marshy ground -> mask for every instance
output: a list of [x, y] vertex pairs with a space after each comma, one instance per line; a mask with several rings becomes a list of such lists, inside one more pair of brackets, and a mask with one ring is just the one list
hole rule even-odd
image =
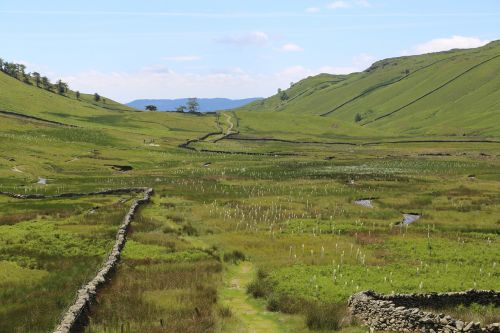
[[[352, 332], [367, 331], [346, 315], [344, 302], [353, 293], [370, 288], [382, 293], [479, 289], [500, 289], [499, 247], [500, 205], [499, 144], [480, 142], [423, 142], [362, 145], [378, 138], [355, 139], [356, 145], [239, 140], [237, 136], [211, 138], [190, 144], [194, 149], [260, 153], [255, 155], [198, 152], [177, 147], [187, 140], [220, 130], [224, 134], [244, 132], [247, 127], [236, 113], [222, 114], [217, 124], [215, 116], [183, 116], [178, 123], [172, 118], [152, 124], [143, 119], [151, 128], [148, 132], [139, 121], [126, 128], [63, 128], [41, 123], [28, 123], [23, 131], [18, 130], [20, 119], [5, 118], [0, 151], [0, 191], [43, 194], [92, 191], [107, 188], [150, 186], [156, 190], [151, 203], [141, 208], [129, 235], [119, 267], [109, 284], [99, 293], [86, 332], [307, 332], [319, 329]], [[124, 195], [26, 201], [0, 196], [0, 332], [45, 332], [54, 327], [81, 284], [90, 279], [104, 259], [132, 197]], [[474, 308], [454, 310], [480, 321], [498, 317], [498, 307], [484, 313]], [[400, 223], [405, 212], [422, 216], [411, 224]], [[354, 203], [361, 198], [370, 198], [373, 208]], [[109, 166], [130, 166], [126, 172]], [[37, 183], [39, 176], [48, 180], [45, 184]]]

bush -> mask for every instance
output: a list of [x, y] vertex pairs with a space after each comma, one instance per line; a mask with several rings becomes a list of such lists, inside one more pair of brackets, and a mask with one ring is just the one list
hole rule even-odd
[[309, 329], [319, 330], [326, 329], [333, 330], [337, 330], [342, 327], [346, 320], [347, 316], [347, 310], [345, 304], [325, 303], [320, 304], [311, 304], [307, 307], [306, 312], [306, 323]]
[[361, 114], [357, 113], [355, 116], [355, 122], [359, 122], [363, 119], [362, 118]]
[[228, 253], [224, 253], [223, 258], [224, 262], [230, 262], [234, 264], [238, 264], [241, 261], [245, 261], [246, 257], [244, 253], [243, 252], [238, 250], [234, 250], [234, 251]]
[[281, 294], [282, 295], [271, 293], [267, 300], [267, 308], [269, 311], [276, 312], [278, 311], [283, 313], [292, 314], [299, 313], [305, 309], [309, 308], [309, 302], [302, 299]]
[[227, 306], [221, 306], [219, 309], [219, 313], [220, 317], [225, 318], [227, 318], [232, 317], [232, 313], [231, 309]]
[[173, 228], [170, 226], [167, 225], [162, 228], [162, 232], [166, 234], [173, 233], [177, 233], [177, 230]]
[[197, 236], [198, 234], [198, 232], [196, 228], [194, 228], [191, 224], [187, 224], [182, 227], [182, 232], [188, 235], [189, 236]]
[[270, 288], [269, 284], [266, 280], [262, 279], [256, 279], [247, 285], [247, 293], [251, 295], [255, 298], [260, 298], [264, 297], [270, 293]]
[[266, 305], [267, 310], [272, 312], [276, 312], [280, 311], [280, 297], [274, 293], [270, 295], [267, 300], [267, 307]]

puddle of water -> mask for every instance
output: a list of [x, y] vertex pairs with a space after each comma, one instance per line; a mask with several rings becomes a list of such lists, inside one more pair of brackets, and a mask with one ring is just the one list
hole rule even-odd
[[372, 200], [368, 199], [362, 199], [358, 200], [355, 200], [355, 204], [363, 206], [369, 208], [373, 208]]
[[412, 213], [406, 214], [407, 213], [403, 214], [403, 224], [410, 224], [418, 220], [421, 216], [417, 214], [410, 214]]

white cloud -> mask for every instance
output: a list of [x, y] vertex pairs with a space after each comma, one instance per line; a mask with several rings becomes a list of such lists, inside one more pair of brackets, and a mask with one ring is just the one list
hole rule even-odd
[[355, 3], [357, 5], [363, 7], [371, 7], [371, 5], [369, 1], [365, 0], [356, 0]]
[[475, 37], [457, 36], [453, 36], [449, 38], [440, 38], [434, 39], [424, 43], [416, 45], [410, 50], [403, 51], [404, 55], [416, 54], [420, 54], [443, 51], [449, 50], [457, 48], [463, 49], [468, 48], [473, 48], [482, 46], [490, 42], [489, 40], [483, 40], [479, 38]]
[[356, 68], [360, 69], [364, 69], [369, 67], [369, 66], [375, 62], [375, 57], [374, 57], [371, 55], [364, 53], [358, 55], [353, 58], [353, 64]]
[[327, 8], [334, 10], [336, 9], [340, 9], [354, 7], [371, 7], [370, 1], [366, 0], [354, 0], [350, 1], [344, 0], [337, 0], [327, 5]]
[[146, 98], [177, 98], [189, 96], [208, 97], [218, 97], [239, 98], [259, 96], [265, 97], [274, 94], [278, 87], [287, 88], [290, 82], [296, 82], [309, 76], [325, 73], [338, 74], [347, 74], [365, 69], [374, 59], [370, 55], [362, 54], [352, 58], [351, 64], [344, 66], [326, 66], [314, 68], [310, 68], [300, 65], [287, 67], [273, 73], [252, 73], [238, 67], [218, 69], [202, 74], [176, 72], [164, 66], [149, 66], [135, 72], [115, 72], [87, 71], [71, 76], [63, 77], [62, 80], [69, 83], [72, 89], [91, 93], [96, 92], [122, 102], [128, 102], [135, 99]]
[[52, 79], [57, 75], [47, 66], [38, 64], [23, 60], [19, 60], [15, 59], [12, 62], [25, 65], [26, 67], [26, 71], [29, 72], [38, 72], [42, 75], [46, 76]]
[[332, 9], [347, 8], [351, 6], [351, 5], [349, 2], [341, 0], [337, 0], [339, 1], [335, 1], [327, 5], [327, 8]]
[[260, 46], [268, 44], [270, 40], [269, 35], [264, 32], [259, 31], [250, 32], [245, 34], [234, 36], [228, 36], [216, 39], [217, 42], [227, 44], [237, 45], [241, 46], [256, 45], [260, 45]]
[[306, 12], [309, 13], [317, 13], [321, 11], [321, 9], [317, 7], [310, 7], [306, 9]]
[[280, 50], [286, 52], [299, 52], [304, 50], [302, 47], [296, 44], [292, 43], [288, 43], [281, 46]]
[[183, 55], [179, 56], [174, 56], [164, 57], [163, 60], [169, 61], [182, 62], [197, 61], [203, 59], [199, 56], [191, 55]]

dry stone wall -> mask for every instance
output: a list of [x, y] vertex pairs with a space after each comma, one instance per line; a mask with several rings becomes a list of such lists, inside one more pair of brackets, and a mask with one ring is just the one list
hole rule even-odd
[[[117, 232], [115, 243], [111, 252], [95, 277], [78, 291], [76, 300], [72, 306], [68, 309], [54, 333], [67, 333], [80, 331], [86, 324], [88, 313], [98, 290], [110, 277], [120, 258], [121, 253], [126, 241], [126, 236], [131, 223], [138, 208], [149, 201], [153, 192], [152, 188], [143, 189], [144, 194], [142, 198], [135, 201], [130, 208]], [[134, 191], [138, 189], [129, 189]], [[115, 189], [113, 193], [117, 193]]]
[[140, 206], [150, 201], [151, 196], [153, 192], [153, 188], [122, 188], [120, 189], [110, 189], [101, 191], [82, 193], [65, 193], [52, 195], [30, 194], [20, 194], [8, 192], [0, 192], [0, 195], [4, 195], [18, 199], [43, 199], [66, 198], [87, 196], [102, 195], [137, 193], [143, 193], [143, 197], [134, 201], [124, 218], [117, 232], [114, 245], [106, 260], [93, 279], [85, 285], [77, 292], [77, 296], [75, 301], [66, 312], [54, 333], [69, 333], [80, 332], [86, 324], [90, 307], [95, 298], [97, 291], [110, 277], [120, 258], [121, 252], [125, 244], [128, 230], [136, 212]]
[[46, 199], [65, 198], [80, 197], [84, 196], [105, 195], [117, 194], [136, 193], [141, 193], [146, 191], [148, 189], [138, 187], [140, 188], [131, 188], [109, 189], [100, 191], [81, 193], [73, 192], [75, 193], [64, 193], [51, 195], [35, 194], [21, 194], [9, 192], [0, 192], [1, 195], [5, 195], [13, 198], [20, 199]]
[[418, 307], [431, 307], [436, 308], [454, 306], [461, 304], [468, 305], [475, 303], [500, 305], [500, 292], [485, 290], [470, 290], [464, 292], [413, 294], [403, 294], [385, 295], [370, 291], [363, 292], [355, 294], [349, 298], [348, 305], [353, 315], [360, 319], [368, 326], [373, 329], [378, 330], [401, 332], [427, 332], [431, 333], [440, 332], [448, 333], [457, 332], [500, 332], [500, 323], [482, 326], [477, 322], [465, 322], [446, 315], [423, 311]]

